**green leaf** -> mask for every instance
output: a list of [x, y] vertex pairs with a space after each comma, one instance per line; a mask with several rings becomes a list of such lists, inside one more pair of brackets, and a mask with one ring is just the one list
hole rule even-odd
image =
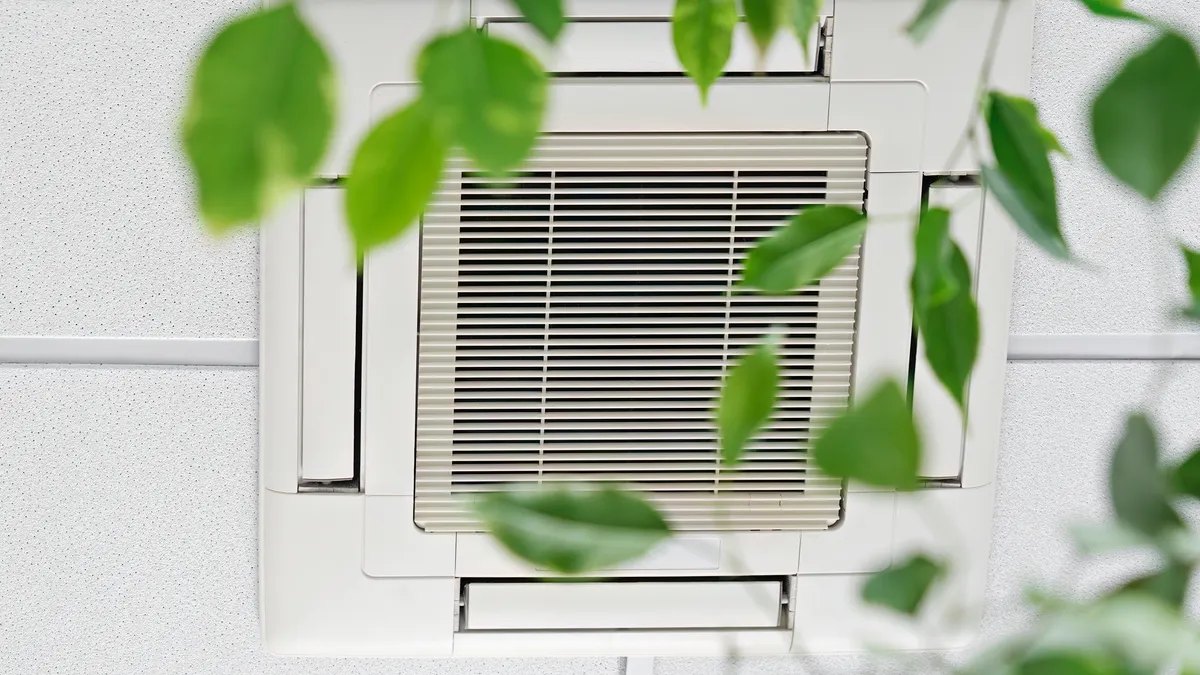
[[1144, 17], [1123, 7], [1124, 3], [1123, 0], [1081, 0], [1082, 4], [1095, 14], [1099, 16], [1137, 20], [1144, 21]]
[[525, 19], [547, 39], [551, 42], [556, 41], [566, 23], [562, 0], [512, 0]]
[[901, 490], [912, 490], [917, 486], [921, 452], [920, 439], [902, 389], [896, 381], [890, 380], [881, 385], [862, 401], [832, 421], [814, 442], [813, 458], [819, 468], [828, 475]]
[[240, 19], [224, 28], [208, 46], [198, 61], [183, 124], [183, 144], [197, 181], [200, 213], [210, 230], [221, 232], [267, 215], [286, 193], [307, 183], [317, 169], [330, 141], [336, 105], [336, 91], [330, 59], [290, 2]]
[[950, 235], [951, 212], [943, 208], [931, 208], [923, 211], [917, 227], [915, 248], [916, 258], [912, 281], [914, 304], [921, 304], [928, 307], [945, 303], [952, 299], [960, 290], [958, 279], [951, 273], [950, 266], [954, 245]]
[[1058, 641], [1101, 647], [1122, 655], [1141, 672], [1156, 672], [1161, 664], [1172, 663], [1190, 669], [1200, 666], [1200, 636], [1191, 621], [1176, 608], [1147, 593], [1131, 592], [1117, 594], [1063, 611], [1038, 628], [1038, 640], [1045, 642], [1052, 638]]
[[964, 253], [950, 237], [949, 228], [950, 212], [935, 208], [923, 212], [916, 237], [916, 261], [912, 281], [913, 300], [918, 329], [924, 343], [926, 359], [939, 379], [964, 411], [966, 386], [977, 358], [980, 334], [978, 309], [972, 295], [972, 275]]
[[980, 336], [980, 324], [977, 306], [971, 294], [971, 275], [967, 261], [961, 250], [955, 244], [949, 265], [951, 274], [959, 285], [959, 290], [949, 301], [931, 306], [918, 304], [916, 308], [918, 328], [924, 342], [924, 351], [926, 359], [939, 380], [955, 399], [961, 409], [965, 410], [966, 385], [977, 359]]
[[[1030, 633], [1012, 636], [986, 646], [982, 645], [964, 665], [954, 670], [955, 675], [1015, 675], [1016, 663], [1029, 652], [1033, 637]], [[1031, 607], [1040, 608], [1040, 604], [1030, 601]]]
[[742, 0], [742, 11], [759, 53], [760, 62], [763, 60], [779, 28], [787, 22], [790, 0]]
[[1054, 133], [1041, 124], [1037, 107], [1031, 100], [1025, 98], [1010, 96], [1010, 100], [1015, 107], [1027, 117], [1029, 123], [1036, 128], [1043, 141], [1045, 148], [1050, 152], [1057, 152], [1065, 156], [1068, 154], [1062, 146]]
[[916, 555], [899, 564], [872, 575], [864, 585], [862, 591], [862, 597], [866, 602], [890, 608], [896, 611], [910, 616], [916, 614], [931, 587], [946, 571], [943, 565], [923, 555]]
[[417, 67], [425, 100], [449, 139], [462, 146], [481, 168], [492, 173], [502, 173], [515, 168], [526, 158], [536, 142], [543, 118], [547, 93], [547, 76], [540, 63], [519, 45], [491, 37], [468, 26], [459, 32], [436, 38], [427, 45], [420, 56]]
[[1029, 117], [1027, 106], [1019, 99], [996, 92], [990, 92], [987, 103], [987, 120], [997, 167], [983, 167], [984, 178], [989, 189], [1022, 230], [1033, 242], [1052, 255], [1064, 259], [1070, 256], [1060, 228], [1055, 180], [1041, 126]]
[[906, 27], [906, 31], [914, 42], [921, 42], [926, 38], [950, 4], [952, 0], [925, 0], [923, 5]]
[[722, 74], [731, 54], [733, 34], [738, 21], [738, 14], [734, 0], [676, 0], [672, 21], [674, 47], [678, 58], [685, 71], [699, 86], [702, 103], [707, 101], [708, 90]]
[[1032, 656], [1018, 664], [1014, 675], [1128, 675], [1125, 664], [1115, 657], [1093, 653], [1065, 652], [1052, 652]]
[[1050, 226], [1044, 224], [1045, 213], [1039, 213], [1036, 203], [1032, 203], [998, 168], [985, 165], [981, 167], [987, 189], [1007, 211], [1021, 230], [1038, 246], [1060, 259], [1067, 259], [1070, 255], [1068, 247], [1057, 228], [1057, 224]]
[[1119, 523], [1105, 523], [1101, 524], [1091, 524], [1073, 525], [1068, 528], [1068, 532], [1079, 552], [1088, 555], [1096, 555], [1131, 549], [1147, 548], [1156, 546], [1155, 539], [1141, 532]]
[[1110, 470], [1110, 496], [1118, 520], [1141, 532], [1152, 536], [1180, 523], [1180, 519], [1169, 503], [1167, 481], [1158, 464], [1159, 452], [1155, 432], [1150, 422], [1144, 415], [1134, 414], [1128, 418], [1123, 436], [1114, 450]]
[[655, 508], [637, 495], [610, 487], [592, 489], [559, 489], [524, 492], [501, 492], [488, 494], [474, 504], [476, 512], [494, 536], [513, 554], [538, 567], [566, 574], [579, 574], [605, 569], [643, 555], [669, 535], [669, 527]]
[[419, 100], [386, 118], [372, 129], [359, 146], [345, 188], [347, 221], [355, 242], [360, 261], [370, 249], [400, 236], [417, 221], [438, 184], [446, 161], [447, 147], [428, 107]]
[[748, 354], [742, 357], [726, 378], [721, 393], [717, 413], [717, 421], [722, 459], [731, 464], [739, 461], [747, 444], [769, 420], [775, 409], [779, 380], [775, 340], [771, 339]]
[[859, 210], [844, 206], [822, 206], [803, 210], [769, 237], [759, 241], [747, 256], [743, 271], [743, 284], [770, 293], [785, 293], [817, 281], [835, 269], [862, 241], [867, 225], [866, 216]]
[[1137, 578], [1123, 585], [1117, 592], [1122, 593], [1136, 592], [1148, 594], [1173, 607], [1181, 608], [1185, 600], [1192, 571], [1191, 567], [1182, 563], [1171, 561], [1159, 572]]
[[1200, 563], [1200, 538], [1183, 527], [1170, 527], [1155, 535], [1149, 535], [1117, 522], [1104, 524], [1076, 525], [1069, 528], [1069, 534], [1082, 554], [1095, 555], [1137, 549], [1152, 549], [1161, 553], [1165, 558], [1189, 565]]
[[1170, 485], [1175, 494], [1200, 499], [1200, 449], [1197, 449], [1183, 462], [1171, 472]]
[[790, 13], [794, 31], [806, 56], [809, 52], [809, 41], [813, 31], [819, 23], [824, 0], [791, 0], [793, 4]]
[[1186, 317], [1200, 321], [1200, 252], [1194, 251], [1185, 247], [1181, 247], [1187, 268], [1189, 277], [1188, 286], [1191, 297], [1191, 305], [1182, 311]]
[[1167, 33], [1143, 51], [1131, 58], [1094, 101], [1092, 108], [1092, 131], [1098, 155], [1113, 176], [1149, 199], [1156, 199], [1179, 171], [1193, 150], [1200, 132], [1200, 60], [1188, 39], [1176, 33]]

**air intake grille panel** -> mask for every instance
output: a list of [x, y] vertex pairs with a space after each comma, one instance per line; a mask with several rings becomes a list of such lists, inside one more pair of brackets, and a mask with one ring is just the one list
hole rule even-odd
[[[814, 430], [845, 404], [849, 391], [858, 279], [857, 254], [819, 284], [781, 299], [728, 291], [736, 285], [744, 252], [800, 208], [838, 203], [864, 208], [868, 148], [861, 134], [833, 133], [776, 135], [555, 135], [545, 137], [525, 173], [495, 183], [457, 162], [426, 214], [422, 236], [415, 521], [429, 531], [478, 531], [469, 509], [471, 496], [513, 485], [614, 482], [645, 491], [679, 530], [773, 530], [824, 529], [838, 521], [842, 493], [840, 482], [819, 475], [806, 457]], [[781, 409], [737, 471], [719, 465], [710, 411], [725, 368], [774, 325], [784, 329]]]

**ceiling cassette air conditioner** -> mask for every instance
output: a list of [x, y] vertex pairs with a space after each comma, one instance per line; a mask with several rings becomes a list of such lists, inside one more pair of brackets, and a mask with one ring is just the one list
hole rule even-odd
[[[777, 40], [761, 74], [748, 36], [739, 32], [727, 76], [713, 87], [705, 108], [670, 51], [670, 0], [575, 0], [558, 47], [546, 47], [506, 2], [311, 0], [300, 4], [339, 68], [343, 112], [324, 177], [271, 219], [262, 233], [261, 416], [261, 598], [264, 641], [277, 654], [370, 656], [718, 654], [853, 651], [875, 644], [939, 650], [966, 644], [981, 614], [989, 547], [1015, 237], [1011, 224], [980, 186], [971, 152], [948, 163], [972, 113], [987, 37], [997, 16], [1006, 16], [992, 75], [995, 87], [1018, 94], [1028, 87], [1033, 1], [965, 0], [951, 5], [940, 29], [918, 46], [902, 34], [918, 0], [829, 0], [807, 55], [793, 41]], [[357, 141], [376, 120], [414, 97], [413, 53], [431, 34], [466, 21], [534, 49], [554, 74], [542, 141], [522, 171], [501, 184], [454, 160], [419, 228], [370, 255], [359, 275], [343, 220], [341, 186]], [[539, 584], [552, 575], [514, 559], [489, 537], [463, 504], [501, 486], [615, 482], [644, 491], [680, 534], [646, 556], [585, 581]], [[923, 202], [954, 207], [953, 235], [972, 263], [983, 331], [979, 363], [970, 384], [968, 425], [922, 361], [908, 293], [914, 218]], [[925, 431], [924, 489], [906, 494], [837, 481], [817, 472], [806, 453], [819, 425], [875, 381], [907, 375], [913, 404]], [[875, 221], [857, 252], [824, 280], [786, 298], [729, 293], [747, 248], [800, 208], [838, 203], [864, 209]], [[784, 372], [779, 412], [738, 471], [719, 466], [710, 409], [725, 367], [772, 326], [782, 327]], [[948, 559], [952, 570], [915, 625], [863, 604], [858, 590], [866, 577], [919, 548]]]

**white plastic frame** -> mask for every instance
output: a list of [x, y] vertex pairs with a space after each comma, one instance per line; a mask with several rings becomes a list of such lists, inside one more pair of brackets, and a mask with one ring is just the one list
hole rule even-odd
[[[903, 495], [851, 485], [844, 522], [831, 532], [689, 535], [702, 553], [693, 556], [666, 549], [615, 576], [786, 575], [792, 579], [790, 628], [748, 630], [456, 632], [460, 577], [538, 577], [483, 535], [429, 535], [412, 526], [411, 448], [396, 447], [412, 437], [413, 391], [402, 383], [414, 378], [417, 239], [409, 236], [375, 252], [367, 263], [362, 494], [297, 493], [299, 472], [303, 200], [282, 207], [264, 228], [262, 241], [261, 414], [262, 473], [261, 603], [264, 640], [272, 651], [289, 654], [362, 656], [721, 654], [733, 647], [745, 652], [854, 651], [882, 641], [898, 648], [960, 647], [972, 626], [941, 624], [951, 615], [978, 616], [985, 581], [1015, 235], [999, 208], [985, 200], [978, 232], [980, 256], [976, 288], [985, 326], [980, 361], [970, 386], [971, 418], [962, 440], [960, 487]], [[868, 208], [883, 224], [871, 229], [865, 244], [855, 391], [860, 392], [881, 377], [907, 374], [911, 314], [906, 294], [912, 214], [920, 204], [924, 174], [975, 170], [969, 158], [948, 165], [945, 152], [966, 122], [984, 39], [976, 33], [996, 13], [996, 0], [954, 3], [947, 18], [971, 29], [939, 32], [919, 48], [897, 36], [918, 0], [836, 0], [824, 8], [836, 21], [831, 79], [726, 80], [714, 88], [709, 109], [699, 110], [694, 89], [683, 80], [615, 80], [600, 94], [598, 80], [559, 80], [547, 124], [550, 131], [619, 131], [848, 130], [865, 132], [872, 142]], [[433, 0], [385, 4], [367, 0], [308, 0], [302, 8], [335, 56], [346, 105], [324, 175], [345, 175], [355, 143], [375, 116], [412, 96], [411, 50], [433, 32], [466, 16], [465, 0], [439, 12]], [[857, 589], [868, 573], [883, 568], [917, 546], [949, 560], [957, 571], [949, 587], [930, 603], [919, 631], [906, 629], [857, 601]], [[1013, 0], [994, 75], [1002, 87], [1018, 93], [1026, 88], [1032, 1]], [[670, 0], [575, 0], [576, 17], [667, 17]], [[507, 1], [474, 0], [476, 20], [512, 15]]]

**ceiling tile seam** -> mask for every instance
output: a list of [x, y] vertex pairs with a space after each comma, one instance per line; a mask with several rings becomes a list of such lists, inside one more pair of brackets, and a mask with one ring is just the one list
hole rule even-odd
[[0, 363], [8, 364], [78, 365], [221, 366], [252, 367], [258, 364], [258, 339], [206, 338], [90, 337], [86, 336], [0, 336]]

